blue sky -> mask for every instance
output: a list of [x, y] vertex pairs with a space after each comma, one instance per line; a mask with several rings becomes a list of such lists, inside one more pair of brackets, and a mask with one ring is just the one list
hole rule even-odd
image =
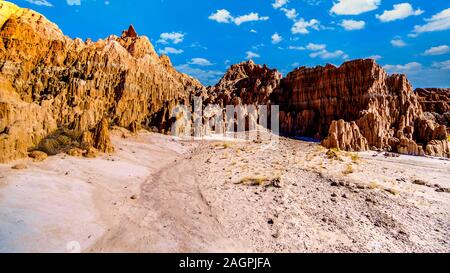
[[57, 24], [70, 37], [90, 38], [96, 40], [114, 34], [118, 35], [132, 23], [139, 34], [148, 36], [159, 53], [168, 53], [177, 69], [198, 78], [205, 84], [215, 84], [230, 64], [252, 59], [257, 63], [279, 69], [284, 75], [298, 66], [312, 66], [330, 63], [339, 65], [346, 60], [373, 57], [390, 72], [406, 73], [415, 87], [450, 87], [450, 1], [446, 0], [305, 0], [152, 0], [146, 1], [132, 0], [11, 0], [16, 4], [36, 10]]

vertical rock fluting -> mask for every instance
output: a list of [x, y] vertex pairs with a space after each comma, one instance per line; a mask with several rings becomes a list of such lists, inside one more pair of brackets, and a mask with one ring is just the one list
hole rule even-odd
[[286, 78], [281, 81], [280, 88], [273, 92], [272, 96], [274, 103], [280, 104], [280, 123], [282, 132], [293, 135], [304, 135], [323, 139], [323, 145], [332, 148], [339, 148], [352, 151], [362, 151], [371, 148], [394, 151], [405, 154], [418, 155], [430, 154], [449, 157], [450, 152], [445, 144], [447, 140], [445, 128], [425, 118], [417, 97], [414, 93], [410, 84], [404, 75], [395, 75], [389, 76], [373, 59], [349, 61], [338, 67], [328, 65], [324, 67], [309, 68], [301, 67], [288, 74]]
[[251, 60], [235, 65], [232, 65], [221, 79], [218, 84], [213, 87], [208, 88], [208, 93], [207, 102], [218, 104], [223, 107], [227, 105], [265, 105], [270, 103], [270, 95], [279, 85], [282, 75], [275, 69], [271, 69], [264, 65], [263, 66], [256, 64]]
[[189, 97], [192, 90], [204, 88], [198, 81], [174, 70], [167, 56], [158, 56], [147, 37], [138, 35], [132, 26], [119, 37], [111, 36], [106, 39], [95, 42], [67, 38], [56, 26], [41, 15], [29, 9], [23, 9], [3, 0], [0, 4], [0, 149], [0, 163], [26, 156], [29, 149], [35, 146], [46, 136], [61, 127], [67, 128], [80, 133], [94, 129], [103, 118], [107, 117], [113, 124], [124, 127], [135, 126], [139, 124], [156, 127], [161, 130], [169, 129], [171, 109], [179, 104], [189, 104]]
[[434, 120], [438, 123], [446, 126], [448, 130], [450, 126], [450, 88], [419, 88], [414, 91], [419, 96], [419, 101], [422, 106], [423, 110], [429, 118]]

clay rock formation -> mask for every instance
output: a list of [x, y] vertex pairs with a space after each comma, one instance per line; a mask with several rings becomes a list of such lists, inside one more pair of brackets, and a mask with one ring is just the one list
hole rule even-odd
[[450, 127], [450, 88], [419, 88], [415, 90], [415, 92], [419, 99], [420, 104], [421, 104], [424, 112], [426, 112], [426, 115], [440, 124], [445, 126]]
[[[433, 140], [440, 141], [447, 141], [445, 127], [439, 126], [431, 120], [427, 120], [418, 99], [405, 75], [394, 75], [390, 76], [372, 59], [345, 62], [339, 67], [329, 65], [312, 68], [301, 67], [288, 74], [281, 82], [280, 87], [272, 95], [272, 101], [280, 106], [280, 128], [282, 132], [293, 135], [304, 135], [322, 139], [325, 147], [359, 151], [367, 150], [367, 147], [413, 155], [425, 155], [427, 145], [436, 146]], [[440, 146], [434, 150], [440, 151], [439, 156], [450, 156], [449, 150]]]
[[102, 152], [109, 153], [113, 153], [114, 151], [114, 147], [110, 139], [109, 132], [109, 124], [107, 119], [103, 118], [96, 128], [95, 137], [95, 148]]
[[[158, 128], [163, 131], [170, 128], [170, 116], [172, 108], [179, 104], [189, 104], [190, 95], [194, 90], [204, 88], [197, 80], [174, 70], [167, 56], [158, 56], [147, 37], [139, 36], [132, 26], [119, 37], [113, 36], [94, 42], [90, 40], [71, 39], [63, 34], [57, 26], [38, 13], [28, 9], [22, 9], [9, 2], [0, 1], [0, 163], [27, 156], [27, 152], [38, 144], [41, 140], [59, 128], [67, 128], [80, 134], [93, 129], [106, 117], [112, 125], [127, 127], [141, 125]], [[105, 138], [100, 140], [107, 142], [100, 145], [100, 150], [108, 151], [111, 149]]]
[[329, 136], [323, 141], [323, 145], [327, 147], [339, 148], [340, 150], [351, 151], [365, 151], [369, 150], [369, 147], [367, 139], [360, 132], [359, 128], [354, 121], [350, 122], [346, 122], [342, 119], [338, 121], [334, 120], [331, 125], [329, 131]]
[[208, 103], [212, 103], [217, 104], [223, 107], [227, 105], [266, 105], [270, 103], [270, 95], [274, 89], [278, 87], [282, 76], [276, 69], [270, 69], [265, 65], [261, 66], [256, 64], [251, 60], [237, 64], [230, 67], [226, 73], [216, 85], [208, 89], [209, 96], [206, 101]]

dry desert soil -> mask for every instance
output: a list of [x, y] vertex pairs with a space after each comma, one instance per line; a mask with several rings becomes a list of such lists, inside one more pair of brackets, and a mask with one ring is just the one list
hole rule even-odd
[[[117, 153], [92, 159], [73, 157], [63, 154], [51, 157], [43, 162], [34, 162], [28, 159], [0, 166], [0, 252], [285, 252], [450, 252], [450, 161], [436, 158], [401, 156], [374, 152], [350, 153], [324, 149], [319, 144], [280, 137], [278, 144], [267, 139], [255, 142], [231, 139], [183, 141], [166, 136], [142, 131], [138, 136], [123, 137], [123, 132], [115, 131], [112, 138]], [[17, 170], [13, 166], [27, 167]]]

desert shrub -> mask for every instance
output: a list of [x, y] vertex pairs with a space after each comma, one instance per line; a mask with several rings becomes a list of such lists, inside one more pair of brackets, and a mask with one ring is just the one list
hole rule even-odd
[[352, 165], [350, 163], [343, 171], [342, 173], [345, 175], [350, 175], [348, 174], [354, 173], [354, 170]]
[[251, 177], [245, 177], [240, 180], [238, 184], [248, 185], [249, 186], [262, 186], [270, 180], [269, 178], [262, 176], [255, 176]]
[[48, 136], [39, 143], [37, 150], [43, 151], [49, 155], [55, 155], [66, 152], [72, 148], [80, 146], [76, 138], [75, 139], [76, 134], [71, 134], [70, 131], [61, 129]]

